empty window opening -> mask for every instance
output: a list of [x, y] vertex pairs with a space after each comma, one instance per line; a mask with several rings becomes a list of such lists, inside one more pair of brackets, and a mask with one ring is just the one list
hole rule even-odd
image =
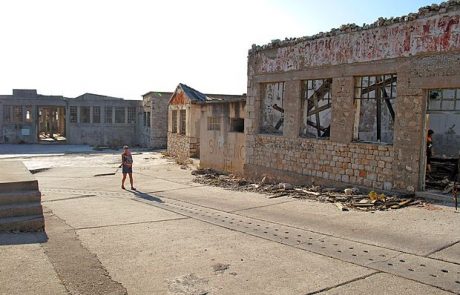
[[[75, 106], [70, 106], [69, 111], [70, 109], [70, 123], [77, 123], [77, 107]], [[41, 113], [40, 115], [42, 115]]]
[[25, 121], [31, 123], [33, 119], [32, 118], [32, 106], [26, 106], [25, 109]]
[[428, 91], [427, 99], [428, 101], [427, 106], [426, 123], [427, 129], [424, 135], [426, 138], [426, 169], [425, 188], [429, 190], [438, 190], [451, 195], [454, 185], [454, 181], [459, 181], [459, 173], [460, 141], [460, 88], [458, 89], [435, 89]]
[[[66, 128], [65, 115], [65, 107], [49, 107], [38, 107], [38, 135], [39, 143], [66, 142], [65, 132]], [[76, 107], [69, 107], [72, 112], [73, 108], [77, 117], [76, 111], [77, 113]]]
[[173, 110], [172, 113], [172, 127], [171, 131], [172, 133], [176, 133], [178, 132], [177, 128], [178, 124], [178, 121], [177, 110]]
[[180, 110], [180, 134], [184, 134], [185, 136], [186, 132], [186, 110]]
[[220, 131], [221, 126], [220, 125], [220, 117], [208, 117], [207, 124], [207, 129], [211, 131]]
[[355, 77], [355, 98], [356, 114], [354, 128], [354, 139], [359, 141], [370, 142], [374, 142], [392, 144], [393, 140], [395, 113], [395, 100], [397, 96], [396, 88], [397, 82], [397, 78], [396, 74], [389, 74], [385, 75], [357, 77]]
[[19, 123], [23, 121], [23, 110], [22, 106], [13, 106], [13, 114], [14, 122]]
[[261, 91], [262, 93], [261, 116], [260, 133], [277, 134], [283, 134], [284, 116], [284, 109], [283, 105], [285, 86], [285, 82], [278, 82], [276, 83], [272, 83], [262, 84]]
[[106, 106], [105, 109], [105, 123], [112, 124], [113, 122], [113, 108], [110, 106]]
[[11, 114], [12, 110], [12, 106], [8, 105], [4, 105], [3, 108], [3, 122], [6, 123], [10, 123], [12, 122], [12, 118]]
[[231, 132], [235, 132], [244, 133], [244, 118], [231, 118], [230, 121], [230, 130]]
[[128, 123], [132, 123], [131, 124], [135, 123], [136, 119], [136, 108], [134, 107], [128, 107]]
[[92, 123], [96, 123], [97, 124], [101, 123], [101, 110], [99, 106], [94, 106], [93, 108], [93, 112]]
[[90, 107], [88, 106], [81, 106], [80, 109], [80, 123], [90, 123]]
[[302, 101], [303, 117], [301, 129], [301, 137], [318, 138], [330, 138], [331, 112], [331, 95], [332, 79], [318, 79], [316, 80], [308, 80], [304, 82], [303, 89], [303, 97]]
[[125, 108], [123, 107], [115, 107], [115, 123], [118, 124], [126, 123], [125, 112]]

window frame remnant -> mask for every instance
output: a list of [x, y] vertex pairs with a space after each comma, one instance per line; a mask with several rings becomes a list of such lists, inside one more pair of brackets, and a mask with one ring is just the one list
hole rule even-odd
[[13, 105], [4, 105], [3, 108], [3, 122], [6, 123], [12, 123], [12, 115], [11, 117], [12, 109]]
[[[432, 89], [428, 90], [427, 112], [433, 113], [434, 112], [455, 112], [460, 113], [460, 88], [439, 88], [437, 89]], [[453, 96], [450, 96], [446, 93], [453, 92]], [[439, 107], [435, 106], [439, 103]], [[450, 103], [451, 107], [448, 107]]]
[[[386, 74], [362, 76], [355, 77], [354, 96], [354, 101], [356, 112], [354, 128], [354, 140], [362, 142], [371, 142], [383, 144], [393, 144], [395, 116], [395, 101], [397, 97], [397, 76], [396, 72], [391, 74]], [[372, 101], [375, 102], [375, 131], [375, 139], [367, 140], [360, 139], [360, 134], [366, 131], [360, 131], [367, 118], [362, 107], [364, 102], [368, 103]], [[382, 132], [389, 130], [384, 130], [382, 124], [382, 116], [387, 110], [389, 118], [388, 124], [393, 127], [390, 130], [391, 132], [391, 138], [387, 138], [390, 140], [384, 140]]]
[[69, 109], [69, 122], [72, 123], [78, 123], [78, 110], [77, 106], [70, 106]]
[[[330, 135], [332, 102], [332, 85], [333, 81], [331, 77], [324, 79], [312, 79], [303, 81], [302, 96], [302, 124], [300, 132], [300, 137], [329, 139]], [[308, 131], [314, 128], [314, 133]], [[328, 122], [328, 126], [325, 126]]]
[[101, 112], [100, 106], [93, 106], [92, 121], [92, 123], [98, 124], [101, 123]]
[[105, 106], [104, 111], [105, 109], [105, 118], [104, 122], [107, 124], [113, 124], [113, 107], [111, 106]]
[[13, 122], [18, 123], [24, 122], [23, 121], [23, 109], [22, 105], [14, 105], [13, 108]]
[[263, 134], [272, 134], [283, 135], [284, 119], [284, 107], [285, 85], [285, 81], [279, 82], [264, 83], [260, 84], [261, 92], [262, 96], [261, 107], [260, 125], [259, 132]]
[[185, 135], [186, 133], [186, 110], [184, 109], [179, 111], [179, 120], [180, 118], [179, 124], [180, 129], [179, 133], [182, 135]]
[[90, 107], [88, 106], [80, 106], [80, 123], [90, 123]]
[[176, 110], [172, 110], [172, 117], [171, 121], [172, 123], [172, 127], [171, 132], [174, 133], [178, 133], [178, 111]]
[[122, 124], [126, 123], [126, 116], [125, 107], [115, 107], [115, 124]]
[[243, 133], [244, 133], [244, 118], [230, 118], [230, 132]]
[[127, 115], [128, 123], [130, 124], [134, 124], [136, 121], [136, 107], [128, 107], [127, 110], [128, 114]]
[[220, 131], [221, 129], [221, 122], [220, 117], [212, 116], [208, 116], [207, 121], [207, 130], [210, 131]]

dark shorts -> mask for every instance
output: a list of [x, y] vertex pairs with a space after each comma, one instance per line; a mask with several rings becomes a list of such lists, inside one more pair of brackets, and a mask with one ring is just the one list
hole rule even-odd
[[427, 151], [427, 164], [431, 164], [432, 154], [432, 152], [431, 151]]
[[122, 169], [122, 173], [124, 174], [128, 173], [132, 173], [132, 167], [126, 166], [123, 165]]

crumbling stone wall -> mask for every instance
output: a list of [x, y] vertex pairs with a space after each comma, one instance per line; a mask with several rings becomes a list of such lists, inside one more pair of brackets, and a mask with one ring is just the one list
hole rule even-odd
[[195, 156], [191, 154], [190, 145], [190, 138], [187, 136], [175, 133], [168, 132], [168, 138], [167, 136], [168, 142], [167, 141], [168, 151], [168, 155], [176, 157], [181, 160], [185, 160], [189, 158]]
[[[255, 46], [249, 51], [248, 66], [247, 117], [245, 122], [246, 146], [245, 175], [250, 178], [258, 178], [264, 175], [295, 182], [337, 183], [359, 185], [381, 189], [392, 189], [410, 191], [420, 189], [423, 185], [425, 154], [425, 122], [427, 91], [434, 88], [460, 88], [460, 2], [450, 1], [439, 6], [421, 9], [420, 13], [389, 20], [381, 19], [374, 24], [363, 27], [345, 26], [340, 29], [310, 37], [273, 42], [263, 47]], [[354, 142], [356, 109], [354, 97], [355, 77], [375, 74], [397, 74], [397, 96], [395, 100], [395, 114], [393, 144]], [[332, 107], [330, 139], [308, 139], [300, 137], [302, 84], [305, 80], [332, 78]], [[276, 83], [285, 82], [284, 104], [284, 123], [282, 135], [268, 135], [261, 132], [263, 88], [266, 83]]]

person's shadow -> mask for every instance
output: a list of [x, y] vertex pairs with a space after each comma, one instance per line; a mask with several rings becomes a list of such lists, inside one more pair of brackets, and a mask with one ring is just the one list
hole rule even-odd
[[159, 203], [164, 203], [164, 201], [159, 198], [154, 196], [147, 193], [142, 192], [137, 190], [135, 191], [131, 191], [133, 190], [129, 191], [132, 192], [135, 196], [148, 201], [151, 201]]

